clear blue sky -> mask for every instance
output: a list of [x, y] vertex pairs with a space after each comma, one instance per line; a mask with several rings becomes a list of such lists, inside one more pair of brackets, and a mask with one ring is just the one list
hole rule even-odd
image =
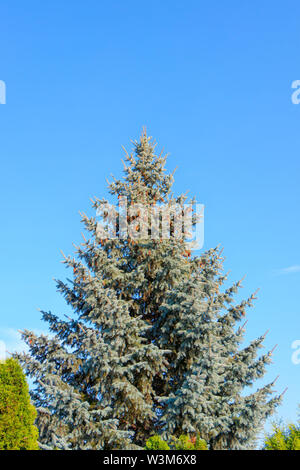
[[265, 344], [269, 349], [278, 344], [267, 379], [280, 375], [277, 390], [289, 387], [279, 414], [285, 419], [295, 419], [297, 404], [300, 400], [300, 366], [292, 363], [292, 342], [300, 338], [300, 311], [299, 292], [300, 270], [299, 235], [300, 105], [293, 105], [291, 83], [300, 78], [300, 6], [298, 1], [168, 1], [47, 1], [1, 1], [0, 12], [0, 40], [1, 48], [0, 77], [7, 85], [7, 105], [0, 105], [1, 205], [1, 282], [0, 339], [13, 349], [18, 343], [15, 331], [20, 328], [46, 330], [37, 308], [50, 309], [58, 315], [66, 312], [63, 301], [57, 293], [52, 277], [64, 278], [67, 274], [60, 262], [60, 249], [69, 254], [73, 252], [72, 242], [79, 243], [81, 229], [79, 210], [91, 213], [89, 197], [106, 195], [105, 176], [121, 174], [122, 144], [130, 149], [130, 139], [138, 138], [143, 124], [169, 154], [168, 168], [178, 167], [175, 188], [180, 193], [189, 189], [205, 207], [205, 249], [222, 244], [233, 282], [246, 274], [243, 292], [244, 297], [260, 287], [256, 308], [249, 310], [247, 339], [253, 339], [270, 328]]

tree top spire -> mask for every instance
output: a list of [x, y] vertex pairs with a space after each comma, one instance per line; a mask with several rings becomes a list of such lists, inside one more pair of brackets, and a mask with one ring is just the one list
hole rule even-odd
[[155, 151], [157, 144], [152, 137], [147, 135], [146, 128], [144, 127], [139, 139], [132, 141], [133, 145], [133, 151], [129, 154], [124, 147], [126, 163], [124, 161], [124, 176], [122, 180], [113, 178], [113, 182], [109, 183], [109, 188], [112, 195], [125, 196], [130, 200], [136, 202], [146, 202], [150, 203], [159, 200], [163, 201], [165, 196], [169, 195], [173, 182], [173, 174], [167, 174], [165, 166], [168, 155], [163, 155], [163, 151], [157, 155]]

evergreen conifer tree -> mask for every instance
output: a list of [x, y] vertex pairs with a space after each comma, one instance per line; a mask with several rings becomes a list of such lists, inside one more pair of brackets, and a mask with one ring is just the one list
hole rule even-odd
[[27, 383], [21, 367], [16, 360], [11, 358], [4, 361], [0, 361], [0, 450], [38, 450], [38, 431], [34, 423], [36, 416], [36, 411], [34, 407], [30, 402], [29, 392]]
[[163, 348], [172, 343], [174, 350], [170, 367], [172, 380], [169, 394], [160, 400], [164, 407], [162, 426], [165, 435], [200, 432], [202, 438], [206, 440], [211, 450], [224, 449], [240, 450], [249, 448], [254, 442], [266, 419], [280, 402], [281, 396], [270, 398], [275, 381], [262, 387], [252, 394], [243, 393], [246, 387], [251, 387], [256, 380], [262, 378], [266, 371], [266, 365], [271, 362], [272, 351], [257, 357], [258, 351], [262, 346], [265, 335], [259, 337], [244, 348], [240, 347], [243, 340], [244, 326], [236, 327], [237, 323], [244, 318], [246, 308], [251, 306], [256, 294], [237, 305], [232, 306], [233, 296], [241, 286], [241, 281], [222, 292], [220, 288], [228, 278], [222, 274], [222, 260], [220, 251], [217, 249], [208, 251], [201, 259], [202, 267], [190, 277], [188, 281], [172, 290], [161, 309], [162, 313], [157, 329], [160, 333], [158, 342]]
[[[269, 356], [255, 360], [254, 356], [262, 341], [262, 337], [245, 349], [238, 351], [242, 331], [233, 329], [250, 301], [229, 309], [225, 315], [220, 312], [236, 290], [238, 285], [221, 294], [219, 288], [226, 279], [219, 274], [220, 256], [218, 250], [212, 250], [200, 256], [191, 257], [183, 238], [176, 236], [174, 220], [170, 217], [171, 237], [165, 238], [146, 231], [142, 237], [142, 215], [131, 210], [134, 204], [154, 209], [186, 202], [186, 195], [175, 197], [172, 192], [173, 174], [167, 174], [165, 169], [166, 157], [155, 153], [155, 143], [143, 132], [139, 141], [134, 141], [134, 152], [126, 155], [123, 180], [114, 179], [109, 185], [110, 194], [120, 201], [126, 198], [129, 209], [126, 217], [130, 230], [130, 236], [124, 236], [121, 215], [117, 220], [115, 237], [99, 231], [96, 217], [81, 216], [89, 236], [77, 249], [76, 258], [64, 257], [65, 265], [73, 271], [73, 279], [67, 282], [57, 281], [57, 288], [74, 311], [74, 318], [61, 319], [49, 312], [42, 311], [43, 318], [49, 325], [54, 337], [38, 336], [29, 331], [24, 331], [23, 336], [29, 347], [29, 353], [17, 356], [35, 381], [35, 389], [32, 395], [37, 407], [41, 444], [44, 448], [77, 449], [116, 449], [143, 448], [147, 439], [155, 433], [172, 433], [177, 437], [186, 432], [198, 434], [209, 442], [212, 448], [232, 448], [245, 447], [255, 434], [255, 426], [270, 414], [281, 398], [266, 399], [270, 386], [247, 398], [242, 395], [243, 388], [262, 375]], [[103, 215], [109, 223], [109, 214], [102, 209], [109, 202], [95, 198], [92, 207]]]

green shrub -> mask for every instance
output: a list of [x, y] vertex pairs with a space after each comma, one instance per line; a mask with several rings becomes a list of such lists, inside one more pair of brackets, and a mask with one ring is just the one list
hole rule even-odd
[[170, 450], [170, 448], [167, 443], [160, 438], [160, 436], [156, 435], [155, 435], [151, 437], [146, 441], [146, 445], [145, 450]]
[[20, 365], [16, 360], [12, 359], [0, 362], [0, 450], [38, 450], [38, 431], [34, 424], [36, 416], [36, 410], [30, 402], [28, 387], [26, 380]]
[[195, 450], [208, 450], [208, 447], [206, 441], [200, 438], [200, 436], [197, 436], [195, 444]]
[[179, 438], [174, 440], [174, 445], [176, 450], [207, 450], [207, 445], [205, 441], [198, 436], [196, 437], [191, 437], [187, 435], [181, 435]]
[[179, 438], [179, 439], [174, 440], [174, 445], [176, 450], [194, 450], [194, 443], [190, 440], [189, 436], [185, 435], [181, 435]]
[[300, 425], [289, 424], [286, 428], [277, 424], [273, 424], [273, 434], [267, 436], [264, 449], [267, 450], [300, 450]]
[[196, 437], [191, 437], [187, 435], [181, 435], [178, 439], [173, 437], [171, 440], [170, 447], [159, 435], [155, 435], [147, 440], [145, 450], [203, 450], [207, 450], [207, 445], [205, 441], [198, 436]]

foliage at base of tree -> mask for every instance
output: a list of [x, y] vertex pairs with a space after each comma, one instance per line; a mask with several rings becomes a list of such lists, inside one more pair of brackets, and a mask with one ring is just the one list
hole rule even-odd
[[38, 441], [38, 431], [34, 423], [36, 416], [36, 411], [34, 407], [30, 402], [29, 392], [27, 383], [21, 367], [17, 361], [12, 359], [0, 362], [0, 450], [39, 450]]
[[277, 425], [273, 425], [273, 434], [269, 435], [266, 440], [264, 450], [300, 450], [300, 425], [290, 424], [286, 427]]
[[154, 435], [148, 439], [146, 443], [145, 450], [170, 450], [170, 448], [168, 444], [159, 436], [158, 435]]
[[186, 435], [182, 435], [177, 439], [173, 437], [169, 444], [162, 439], [159, 435], [155, 435], [147, 440], [145, 450], [208, 450], [206, 442], [198, 436], [192, 437]]
[[174, 445], [176, 450], [208, 450], [206, 441], [202, 439], [201, 440], [200, 436], [189, 437], [188, 435], [182, 435], [178, 438], [180, 439], [175, 439]]

